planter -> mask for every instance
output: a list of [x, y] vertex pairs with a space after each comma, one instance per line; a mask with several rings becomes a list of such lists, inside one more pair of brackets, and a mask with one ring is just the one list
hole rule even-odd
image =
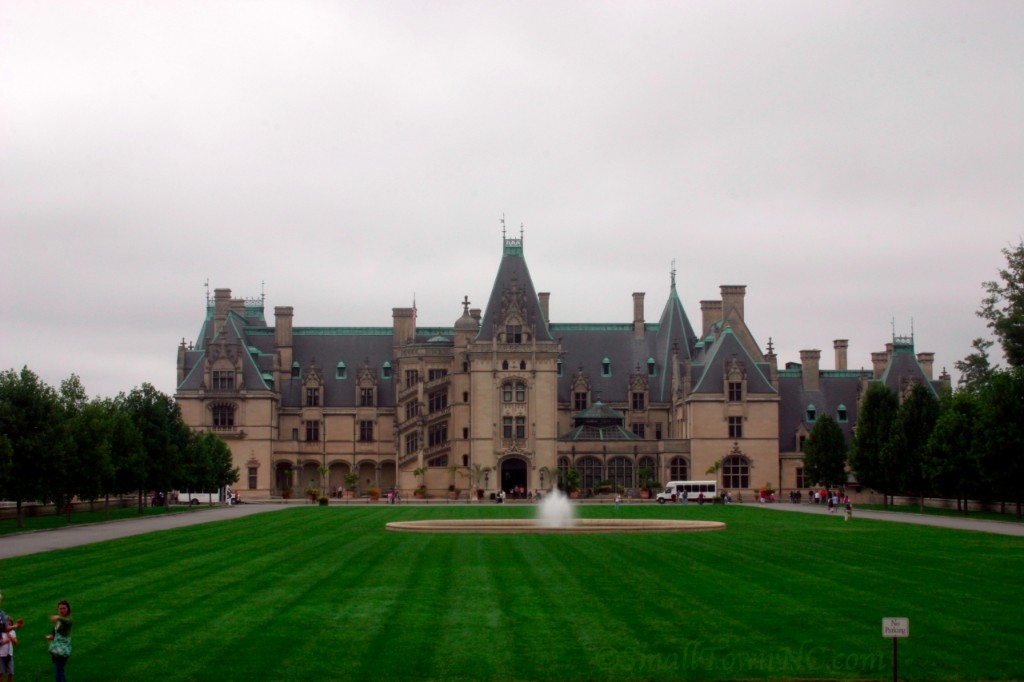
[[640, 494], [641, 499], [650, 499], [651, 495], [651, 491], [648, 489], [641, 489]]
[[320, 498], [318, 502], [319, 502], [319, 506], [328, 506], [329, 501], [328, 498]]
[[450, 500], [455, 500], [459, 499], [460, 492], [456, 491], [449, 491], [448, 495]]

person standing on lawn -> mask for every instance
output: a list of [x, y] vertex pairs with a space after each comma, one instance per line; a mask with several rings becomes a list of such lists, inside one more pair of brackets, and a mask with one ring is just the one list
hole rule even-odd
[[0, 681], [6, 674], [6, 682], [13, 682], [14, 678], [14, 663], [13, 659], [14, 647], [17, 643], [16, 630], [11, 628], [11, 630], [0, 633]]
[[55, 623], [52, 634], [45, 636], [50, 642], [49, 646], [55, 674], [55, 682], [66, 682], [65, 669], [68, 659], [71, 654], [71, 633], [72, 625], [71, 608], [69, 602], [61, 599], [57, 606], [58, 613], [49, 617]]

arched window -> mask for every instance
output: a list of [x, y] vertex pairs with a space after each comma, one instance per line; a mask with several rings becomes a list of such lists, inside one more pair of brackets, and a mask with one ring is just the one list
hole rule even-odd
[[813, 404], [809, 404], [806, 409], [806, 421], [810, 422], [814, 422], [816, 419], [816, 409]]
[[837, 421], [842, 423], [848, 421], [848, 415], [846, 406], [844, 404], [840, 404], [837, 408]]
[[637, 473], [641, 478], [637, 483], [642, 486], [646, 482], [642, 480], [642, 475], [641, 471], [646, 468], [650, 470], [648, 475], [649, 475], [651, 481], [658, 481], [658, 472], [654, 458], [649, 456], [639, 457], [637, 468]]
[[605, 357], [602, 361], [602, 377], [611, 377], [611, 362], [609, 358]]
[[635, 487], [633, 476], [633, 463], [626, 457], [614, 457], [608, 461], [608, 479], [617, 490], [618, 485], [624, 488], [630, 488]]
[[342, 380], [347, 379], [347, 369], [346, 364], [340, 360], [336, 368], [336, 379]]
[[596, 489], [602, 478], [602, 469], [600, 460], [594, 457], [584, 457], [578, 461], [575, 468], [580, 472], [582, 489], [586, 491]]
[[749, 464], [746, 458], [736, 455], [727, 457], [723, 462], [722, 469], [722, 481], [724, 489], [742, 489], [749, 488]]
[[685, 481], [689, 479], [688, 463], [686, 459], [682, 457], [675, 457], [670, 462], [670, 476], [671, 480]]
[[656, 365], [655, 361], [653, 357], [649, 357], [647, 361], [648, 376], [652, 377], [656, 376]]

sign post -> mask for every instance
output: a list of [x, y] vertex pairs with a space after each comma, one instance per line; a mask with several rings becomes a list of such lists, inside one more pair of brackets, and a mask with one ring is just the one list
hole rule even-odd
[[892, 639], [892, 650], [893, 682], [897, 682], [898, 668], [898, 654], [897, 645], [898, 639], [902, 638], [909, 637], [909, 618], [902, 618], [888, 617], [882, 619], [882, 635], [883, 637]]

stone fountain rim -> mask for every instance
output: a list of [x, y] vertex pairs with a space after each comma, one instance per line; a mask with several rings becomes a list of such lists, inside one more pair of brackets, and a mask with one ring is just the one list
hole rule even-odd
[[724, 530], [727, 524], [717, 521], [652, 519], [576, 519], [563, 525], [546, 525], [541, 519], [450, 519], [444, 520], [394, 521], [386, 524], [386, 530], [397, 532], [426, 533], [529, 534], [576, 534], [599, 533], [703, 532]]

